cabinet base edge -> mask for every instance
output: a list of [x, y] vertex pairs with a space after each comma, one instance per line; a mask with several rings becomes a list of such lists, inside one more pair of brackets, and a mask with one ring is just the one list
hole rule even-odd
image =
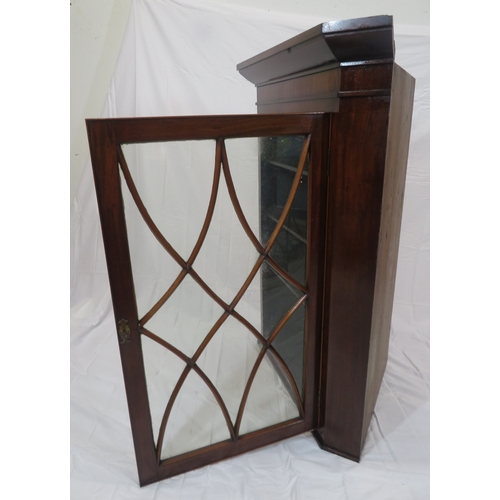
[[340, 456], [359, 463], [361, 457], [350, 454], [329, 446], [325, 444], [321, 436], [317, 430], [313, 430], [312, 433], [313, 436], [317, 442], [320, 448], [326, 451]]

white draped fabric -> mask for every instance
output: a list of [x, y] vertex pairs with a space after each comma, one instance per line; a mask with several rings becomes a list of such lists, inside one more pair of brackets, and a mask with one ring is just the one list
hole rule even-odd
[[[388, 364], [360, 464], [321, 451], [310, 433], [143, 488], [138, 487], [135, 459], [130, 429], [91, 168], [88, 160], [73, 206], [72, 221], [72, 357], [71, 361], [72, 401], [72, 499], [81, 499], [268, 499], [424, 499], [429, 497], [429, 41], [428, 29], [396, 25], [396, 62], [416, 78], [416, 90]], [[109, 117], [255, 113], [255, 87], [236, 72], [238, 63], [328, 19], [280, 14], [192, 0], [135, 0], [102, 116]]]

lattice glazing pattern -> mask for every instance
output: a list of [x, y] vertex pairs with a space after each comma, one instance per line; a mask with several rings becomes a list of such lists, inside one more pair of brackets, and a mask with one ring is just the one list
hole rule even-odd
[[[178, 360], [168, 365], [179, 376], [175, 385], [164, 390], [170, 394], [155, 430], [157, 461], [226, 439], [237, 440], [242, 435], [259, 429], [259, 423], [244, 417], [246, 407], [252, 404], [256, 384], [266, 389], [265, 377], [260, 369], [264, 360], [278, 372], [293, 402], [296, 413], [288, 411], [289, 418], [303, 418], [304, 412], [302, 397], [302, 369], [293, 374], [275, 342], [287, 328], [304, 328], [305, 308], [308, 295], [304, 270], [297, 280], [294, 270], [287, 270], [272, 255], [280, 256], [278, 244], [292, 233], [307, 244], [307, 228], [299, 223], [286, 227], [285, 222], [294, 220], [293, 210], [304, 202], [303, 183], [307, 170], [310, 136], [300, 136], [300, 148], [297, 152], [298, 161], [285, 195], [281, 193], [282, 204], [272, 217], [271, 231], [263, 238], [263, 232], [257, 238], [242, 210], [230, 169], [225, 139], [221, 138], [215, 141], [215, 164], [208, 208], [198, 238], [187, 258], [182, 257], [155, 224], [138, 191], [121, 146], [118, 151], [119, 164], [126, 184], [140, 215], [155, 238], [178, 267], [178, 274], [159, 299], [145, 313], [139, 321], [139, 331], [148, 341], [142, 347], [151, 350], [152, 342], [163, 347]], [[206, 241], [222, 182], [222, 176], [234, 211], [243, 230], [258, 256], [245, 281], [231, 300], [223, 300], [195, 269], [197, 257]], [[181, 286], [198, 287], [197, 293], [210, 298], [214, 307], [212, 313], [220, 311], [217, 319], [192, 352], [174, 345], [153, 331], [154, 318], [168, 300], [181, 290]], [[180, 423], [170, 425], [171, 417], [180, 395], [188, 387], [197, 393], [195, 386], [200, 381], [220, 411], [227, 427], [227, 432], [214, 431], [207, 443], [196, 439], [191, 445], [186, 438], [180, 446], [168, 447], [169, 429]], [[285, 309], [268, 312], [267, 325], [261, 325], [239, 312], [238, 306], [250, 287], [263, 273], [270, 278], [267, 283], [277, 283], [289, 290]], [[204, 361], [214, 350], [229, 345], [230, 339], [240, 341], [252, 346], [251, 363], [244, 371], [237, 390], [239, 404], [231, 403], [227, 391], [236, 376], [230, 367], [226, 371], [226, 380], [222, 380]], [[273, 404], [272, 392], [269, 393], [265, 407]], [[238, 356], [234, 355], [232, 360], [237, 366]], [[271, 419], [267, 421], [267, 426], [277, 423]], [[274, 162], [278, 167], [283, 168], [282, 164]], [[215, 418], [207, 414], [206, 419]], [[243, 339], [248, 336], [252, 342]]]

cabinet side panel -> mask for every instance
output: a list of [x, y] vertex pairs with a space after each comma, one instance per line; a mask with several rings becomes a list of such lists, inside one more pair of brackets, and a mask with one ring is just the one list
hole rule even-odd
[[366, 435], [379, 391], [387, 361], [397, 262], [409, 144], [415, 79], [398, 66], [394, 64], [389, 121], [381, 218], [373, 310], [373, 316], [368, 366], [367, 384], [363, 430], [363, 441]]
[[363, 442], [362, 434], [373, 307], [386, 150], [386, 143], [389, 114], [389, 96], [375, 97], [355, 97], [341, 99], [339, 114], [332, 115], [331, 148], [331, 169], [329, 181], [328, 242], [326, 257], [325, 300], [325, 313], [322, 372], [322, 427], [319, 431], [321, 447], [350, 458], [359, 459]]

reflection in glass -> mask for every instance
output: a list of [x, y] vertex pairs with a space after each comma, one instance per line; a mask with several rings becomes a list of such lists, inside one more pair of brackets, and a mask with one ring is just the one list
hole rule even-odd
[[[305, 172], [301, 178], [299, 188], [293, 202], [289, 213], [275, 243], [270, 253], [271, 257], [298, 282], [305, 285], [306, 279], [306, 262], [307, 240], [307, 176]], [[266, 217], [274, 219], [272, 211]]]
[[294, 313], [281, 330], [275, 339], [272, 344], [278, 353], [282, 358], [288, 367], [294, 379], [300, 394], [303, 398], [303, 376], [305, 329], [305, 305], [303, 302]]
[[[293, 180], [297, 171], [304, 141], [304, 136], [287, 136], [285, 137], [278, 137], [262, 138], [260, 142], [261, 182], [260, 186], [261, 194], [261, 243], [265, 245], [274, 229], [288, 198]], [[295, 199], [294, 209], [307, 210], [307, 163], [301, 184]]]
[[[263, 297], [262, 320], [262, 333], [267, 338], [269, 337], [279, 322], [292, 307], [304, 294], [285, 279], [272, 267], [265, 262], [262, 267], [262, 293]], [[298, 328], [303, 332], [303, 325]]]
[[[303, 136], [267, 138], [261, 140], [261, 241], [267, 242], [286, 203], [298, 166], [304, 140]], [[302, 284], [306, 284], [308, 184], [308, 158], [305, 165], [298, 189], [291, 206], [290, 211], [270, 253], [271, 257], [293, 278]], [[269, 265], [262, 273], [262, 331], [266, 337], [271, 333], [277, 323], [302, 294], [302, 293]], [[305, 303], [292, 316], [285, 325], [273, 344], [291, 371], [301, 396], [303, 396], [303, 377], [305, 326]]]

